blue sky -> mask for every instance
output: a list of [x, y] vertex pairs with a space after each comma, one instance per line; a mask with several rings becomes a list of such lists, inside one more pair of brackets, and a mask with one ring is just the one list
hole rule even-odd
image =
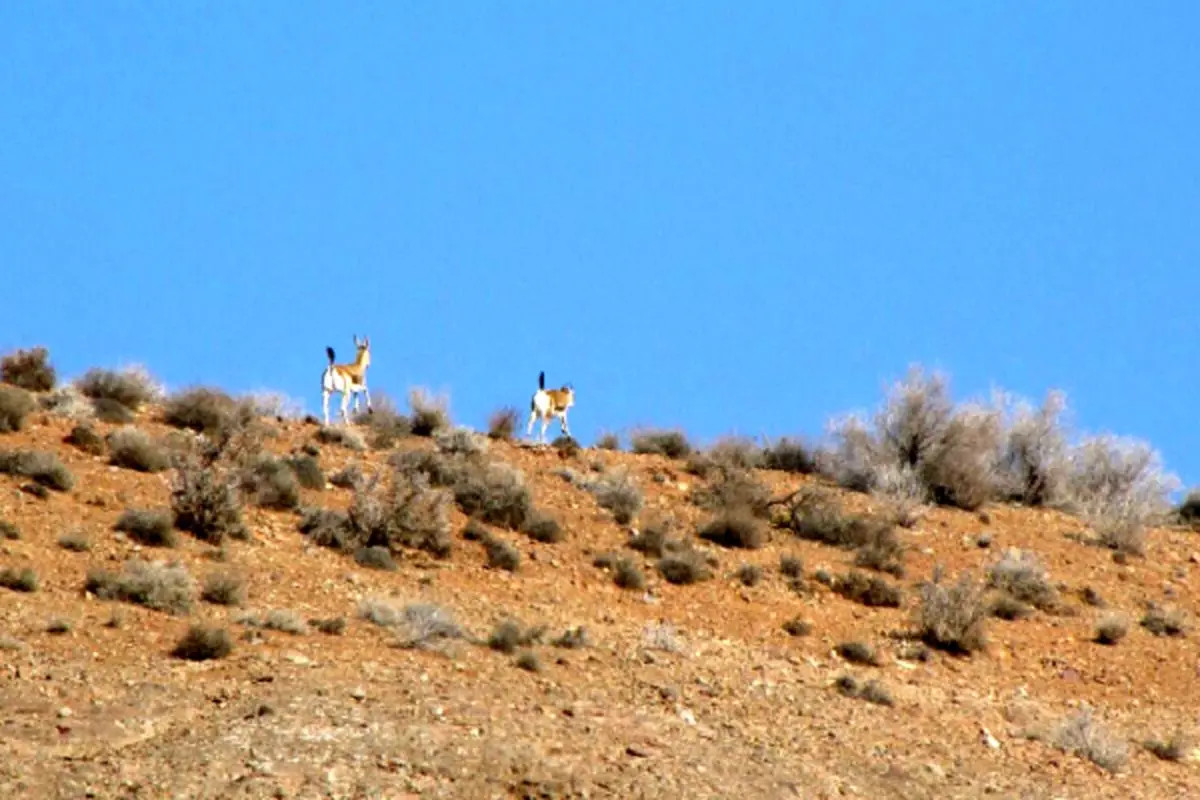
[[959, 397], [986, 392], [993, 383], [1038, 400], [1052, 387], [1065, 390], [1079, 426], [1149, 439], [1187, 483], [1200, 483], [1200, 429], [1197, 425], [1200, 167], [1196, 136], [1200, 98], [1200, 5], [1180, 3], [858, 3], [558, 2], [314, 3], [277, 1], [250, 3], [6, 3], [0, 11], [0, 243], [6, 290], [0, 349], [46, 343], [63, 373], [140, 361], [173, 387], [205, 382], [238, 391], [273, 387], [318, 408], [325, 345], [348, 358], [354, 332], [372, 336], [371, 387], [401, 399], [413, 384], [449, 392], [457, 419], [478, 426], [501, 404], [525, 408], [539, 372], [577, 387], [574, 432], [586, 442], [603, 430], [680, 425], [701, 441], [722, 434], [819, 434], [830, 416], [874, 405], [911, 362], [946, 370]]

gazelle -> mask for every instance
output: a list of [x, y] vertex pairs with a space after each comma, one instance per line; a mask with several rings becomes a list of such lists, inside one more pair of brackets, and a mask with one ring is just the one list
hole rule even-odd
[[370, 350], [369, 337], [365, 337], [361, 340], [354, 334], [356, 353], [354, 362], [347, 364], [335, 364], [335, 350], [327, 346], [326, 350], [329, 362], [323, 373], [322, 382], [322, 407], [325, 426], [329, 426], [329, 396], [336, 391], [341, 394], [340, 408], [343, 422], [349, 422], [348, 405], [353, 395], [353, 410], [358, 411], [360, 394], [365, 395], [367, 411], [371, 412], [371, 401], [366, 382], [366, 371], [370, 363]]
[[558, 389], [545, 389], [544, 371], [539, 373], [539, 388], [531, 398], [531, 411], [528, 422], [526, 437], [531, 435], [535, 421], [540, 418], [542, 422], [540, 441], [545, 442], [547, 428], [553, 418], [558, 417], [564, 435], [570, 436], [567, 418], [567, 412], [574, 402], [574, 391], [571, 385], [567, 384]]

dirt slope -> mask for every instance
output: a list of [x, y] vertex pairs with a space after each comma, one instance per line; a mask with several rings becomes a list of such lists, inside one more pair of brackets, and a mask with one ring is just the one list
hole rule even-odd
[[[223, 564], [212, 547], [187, 536], [172, 550], [138, 546], [112, 530], [125, 507], [166, 507], [170, 471], [149, 475], [121, 468], [62, 443], [72, 423], [38, 412], [21, 432], [0, 435], [0, 448], [56, 452], [76, 477], [75, 488], [40, 499], [21, 490], [24, 480], [0, 475], [0, 518], [18, 526], [20, 539], [0, 542], [0, 567], [35, 569], [41, 585], [33, 594], [0, 589], [0, 797], [865, 797], [1159, 798], [1200, 796], [1200, 775], [1193, 759], [1160, 760], [1140, 742], [1197, 728], [1199, 657], [1194, 636], [1158, 637], [1136, 624], [1149, 600], [1196, 614], [1194, 533], [1156, 529], [1144, 557], [1117, 565], [1109, 552], [1076, 541], [1081, 523], [1062, 515], [992, 505], [981, 515], [937, 508], [900, 536], [907, 550], [901, 609], [869, 608], [844, 599], [810, 577], [819, 569], [845, 574], [854, 554], [775, 532], [761, 550], [732, 550], [698, 542], [719, 560], [713, 579], [688, 586], [665, 583], [647, 558], [625, 546], [630, 532], [555, 470], [627, 466], [638, 479], [648, 507], [693, 527], [707, 516], [688, 499], [699, 479], [664, 457], [586, 450], [567, 458], [554, 451], [492, 442], [489, 453], [522, 469], [540, 507], [562, 522], [568, 537], [552, 545], [498, 529], [523, 555], [517, 573], [487, 568], [482, 546], [459, 536], [467, 519], [454, 510], [455, 549], [449, 559], [407, 553], [394, 572], [365, 569], [346, 556], [310, 545], [297, 530], [297, 514], [246, 507], [253, 538], [225, 544]], [[917, 600], [915, 585], [940, 565], [979, 573], [1007, 546], [1034, 550], [1063, 590], [1069, 612], [989, 623], [989, 649], [966, 658], [933, 651], [922, 661], [904, 638]], [[236, 570], [248, 580], [249, 600], [240, 610], [198, 602], [186, 617], [95, 598], [83, 591], [89, 568], [117, 568], [131, 557], [178, 559], [198, 581], [214, 570]], [[436, 649], [398, 647], [395, 633], [358, 616], [365, 597], [438, 604], [474, 636], [484, 638], [505, 617], [548, 628], [546, 643], [534, 645], [541, 671], [520, 670], [511, 656], [462, 639]], [[1116, 775], [1037, 736], [1058, 726], [1082, 701], [1094, 706], [1100, 725], [1131, 748], [1128, 764]], [[224, 659], [192, 662], [170, 657], [172, 647], [195, 621], [228, 627], [235, 649]], [[342, 635], [254, 630], [235, 621], [241, 614], [288, 609], [305, 619], [345, 617]], [[1132, 618], [1129, 636], [1113, 647], [1092, 641], [1099, 610], [1079, 598], [1086, 586]], [[591, 559], [610, 550], [644, 564], [648, 591], [620, 589]], [[891, 707], [841, 695], [833, 684], [843, 673], [882, 682], [895, 700]], [[323, 444], [319, 461], [327, 475], [352, 462], [383, 469], [388, 453], [361, 453]], [[267, 446], [281, 454], [312, 440], [316, 426], [287, 421]], [[848, 665], [833, 649], [848, 639], [868, 642], [882, 654], [881, 666]], [[803, 558], [807, 589], [797, 593], [778, 569], [783, 553]], [[762, 470], [757, 476], [779, 495], [815, 479]], [[304, 504], [346, 507], [349, 489], [304, 492]], [[549, 640], [578, 625], [587, 628], [589, 647], [557, 648]], [[59, 546], [60, 535], [86, 532], [92, 550], [75, 553]], [[747, 588], [733, 574], [745, 562], [763, 567], [763, 581]], [[813, 624], [811, 636], [790, 636], [782, 624], [799, 615]], [[157, 437], [168, 434], [149, 408], [137, 425]], [[431, 447], [428, 439], [408, 438], [398, 448]], [[846, 494], [845, 505], [861, 509], [868, 498]], [[55, 619], [69, 624], [67, 633], [47, 630]]]

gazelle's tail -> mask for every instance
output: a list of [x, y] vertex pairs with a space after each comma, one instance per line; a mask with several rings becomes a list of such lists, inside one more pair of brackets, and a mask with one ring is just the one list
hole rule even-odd
[[539, 389], [544, 389], [544, 371], [539, 373]]
[[330, 365], [333, 365], [335, 361], [335, 350], [331, 347], [327, 346], [326, 351]]

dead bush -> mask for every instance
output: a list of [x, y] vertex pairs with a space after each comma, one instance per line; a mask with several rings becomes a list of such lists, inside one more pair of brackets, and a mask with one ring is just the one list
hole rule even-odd
[[197, 625], [190, 626], [184, 637], [176, 644], [171, 653], [176, 658], [193, 661], [203, 661], [224, 658], [232, 652], [233, 646], [232, 640], [226, 629]]
[[799, 617], [795, 617], [784, 622], [782, 626], [783, 630], [791, 636], [796, 637], [802, 637], [811, 635], [814, 626], [809, 622]]
[[718, 439], [704, 454], [710, 462], [718, 467], [740, 471], [745, 471], [761, 468], [764, 464], [764, 453], [751, 438], [740, 436], [725, 436]]
[[869, 607], [883, 607], [898, 608], [901, 603], [902, 595], [899, 588], [890, 584], [878, 576], [870, 576], [853, 570], [843, 577], [836, 579], [832, 587], [835, 592], [848, 599]]
[[521, 528], [521, 532], [535, 540], [544, 543], [556, 543], [564, 540], [566, 535], [560, 523], [555, 519], [542, 512], [534, 510], [526, 519]]
[[533, 499], [523, 475], [519, 470], [501, 462], [495, 462], [483, 465], [470, 465], [460, 470], [451, 487], [457, 504], [464, 514], [478, 518], [483, 522], [516, 530], [522, 529], [533, 513]]
[[65, 550], [72, 552], [79, 553], [90, 552], [92, 545], [86, 535], [81, 531], [74, 531], [62, 535], [58, 540], [59, 546]]
[[804, 572], [804, 563], [799, 557], [787, 555], [783, 555], [780, 559], [779, 571], [784, 577], [796, 578], [802, 577]]
[[517, 410], [512, 407], [506, 407], [496, 411], [489, 417], [488, 428], [488, 436], [494, 440], [510, 441], [514, 437], [519, 419]]
[[620, 439], [618, 435], [611, 433], [606, 433], [599, 436], [595, 443], [595, 448], [612, 451], [621, 451], [621, 446]]
[[761, 522], [745, 509], [735, 509], [724, 513], [705, 524], [698, 532], [699, 537], [724, 547], [747, 549], [758, 549], [766, 545], [766, 534]]
[[540, 672], [542, 668], [540, 661], [534, 651], [525, 651], [516, 658], [514, 664], [521, 669], [530, 672]]
[[1159, 636], [1181, 637], [1185, 635], [1186, 629], [1182, 614], [1176, 610], [1170, 610], [1164, 609], [1152, 603], [1148, 607], [1146, 612], [1140, 622], [1141, 626], [1154, 635]]
[[103, 455], [106, 450], [105, 440], [90, 424], [82, 423], [74, 426], [68, 436], [64, 437], [64, 442], [87, 454], [96, 456]]
[[584, 486], [596, 499], [598, 505], [612, 512], [615, 521], [622, 525], [630, 523], [640, 511], [644, 503], [643, 494], [636, 481], [627, 468], [622, 467], [606, 473], [596, 480], [586, 482]]
[[989, 613], [982, 588], [967, 574], [963, 574], [954, 586], [948, 587], [941, 584], [941, 571], [936, 569], [932, 579], [920, 587], [920, 602], [917, 612], [917, 628], [923, 641], [929, 646], [957, 654], [967, 654], [984, 649], [986, 645], [986, 623]]
[[817, 463], [812, 450], [804, 441], [785, 437], [773, 443], [769, 443], [762, 449], [762, 467], [764, 468], [806, 475], [817, 472]]
[[666, 518], [656, 518], [648, 521], [640, 531], [633, 533], [627, 544], [631, 549], [652, 557], [660, 558], [669, 552], [681, 549], [682, 545], [679, 541], [670, 537], [671, 523]]
[[124, 511], [115, 524], [115, 530], [125, 533], [133, 540], [143, 545], [172, 548], [178, 545], [178, 538], [173, 528], [174, 519], [168, 511], [136, 509], [131, 508]]
[[247, 597], [247, 590], [245, 580], [241, 576], [231, 572], [215, 572], [208, 575], [205, 579], [201, 593], [201, 598], [206, 602], [216, 605], [239, 607], [245, 604]]
[[449, 400], [444, 396], [434, 396], [421, 386], [410, 391], [409, 398], [409, 404], [411, 412], [411, 427], [413, 435], [419, 436], [430, 437], [436, 432], [450, 426], [451, 422], [448, 407]]
[[746, 587], [753, 587], [759, 584], [763, 577], [763, 571], [761, 567], [751, 564], [743, 564], [738, 569], [736, 575], [737, 579]]
[[1200, 529], [1200, 489], [1191, 489], [1177, 510], [1177, 515], [1181, 523], [1189, 526], [1195, 529]]
[[129, 408], [114, 400], [106, 398], [97, 398], [92, 401], [92, 410], [95, 418], [102, 422], [123, 425], [133, 423], [137, 416]]
[[25, 419], [36, 407], [35, 401], [27, 391], [13, 386], [0, 385], [0, 433], [15, 432], [22, 429]]
[[121, 574], [102, 569], [92, 569], [87, 575], [85, 589], [101, 600], [117, 600], [146, 607], [173, 615], [186, 615], [190, 611], [196, 591], [195, 581], [182, 565], [159, 562], [150, 562], [134, 559], [126, 563]]
[[236, 477], [213, 464], [206, 464], [192, 455], [183, 459], [176, 469], [171, 482], [171, 508], [175, 515], [175, 526], [202, 541], [218, 545], [228, 538], [249, 539], [249, 531], [243, 521], [241, 505], [238, 498]]
[[613, 568], [613, 580], [618, 587], [627, 589], [640, 590], [644, 589], [646, 585], [646, 579], [641, 570], [633, 561], [627, 558], [619, 558]]
[[378, 478], [357, 490], [347, 517], [346, 545], [352, 548], [380, 546], [395, 552], [405, 548], [425, 551], [438, 558], [447, 558], [452, 550], [448, 500], [446, 492], [430, 487], [426, 481], [418, 476], [410, 478], [397, 472], [390, 486], [381, 487]]
[[692, 501], [701, 508], [713, 511], [727, 511], [744, 510], [756, 516], [765, 516], [771, 498], [768, 488], [747, 471], [730, 467], [715, 467], [718, 476], [706, 487], [697, 487], [692, 494]]
[[1044, 567], [1035, 554], [1014, 549], [1008, 549], [1002, 558], [987, 568], [987, 585], [1008, 595], [1016, 600], [1046, 612], [1054, 612], [1059, 608], [1060, 602], [1057, 592], [1050, 580]]
[[661, 557], [657, 563], [657, 569], [661, 576], [670, 583], [678, 585], [685, 585], [704, 581], [712, 577], [712, 573], [703, 554], [693, 550], [681, 550]]
[[872, 646], [858, 641], [850, 641], [838, 644], [835, 649], [839, 656], [848, 662], [855, 664], [869, 666], [881, 666], [882, 662]]
[[1035, 410], [1027, 401], [1019, 401], [1007, 425], [999, 467], [999, 494], [1006, 499], [1034, 507], [1057, 507], [1066, 497], [1070, 469], [1069, 448], [1061, 418], [1066, 406], [1064, 393], [1055, 391], [1048, 394], [1041, 408]]
[[316, 440], [323, 444], [330, 444], [343, 447], [354, 452], [360, 452], [366, 450], [366, 443], [358, 432], [350, 428], [321, 426], [315, 434]]
[[632, 452], [639, 454], [655, 454], [674, 459], [684, 458], [691, 454], [693, 449], [685, 434], [681, 431], [675, 430], [645, 430], [634, 433], [631, 438]]
[[124, 406], [133, 412], [137, 412], [143, 404], [153, 401], [159, 397], [160, 391], [148, 374], [137, 368], [127, 368], [120, 371], [100, 368], [92, 368], [76, 381], [75, 385], [83, 395], [93, 400], [102, 399], [112, 400]]
[[17, 350], [0, 359], [0, 381], [30, 392], [47, 392], [54, 389], [57, 381], [56, 370], [50, 362], [47, 348], [40, 346], [25, 350]]
[[74, 486], [75, 480], [73, 475], [54, 453], [46, 451], [0, 451], [0, 474], [7, 474], [31, 479], [36, 485], [62, 492], [70, 491]]
[[382, 571], [394, 571], [398, 569], [396, 562], [387, 548], [382, 546], [360, 547], [354, 554], [355, 562], [361, 566]]
[[353, 489], [364, 483], [365, 477], [359, 464], [351, 464], [332, 475], [328, 481], [336, 487], [346, 489]]
[[308, 631], [305, 621], [295, 612], [285, 609], [273, 609], [264, 614], [254, 613], [244, 614], [237, 619], [238, 623], [253, 628], [258, 628], [286, 633], [297, 636], [306, 635]]
[[900, 553], [900, 545], [890, 524], [877, 518], [847, 513], [830, 493], [817, 489], [805, 489], [794, 494], [787, 504], [785, 525], [800, 538], [846, 549], [871, 548], [879, 554], [864, 557], [864, 561], [877, 562], [898, 558]]
[[136, 471], [156, 474], [170, 466], [170, 458], [166, 449], [158, 443], [152, 440], [148, 434], [135, 428], [121, 428], [109, 434], [107, 441], [111, 464]]
[[315, 630], [326, 635], [341, 635], [345, 632], [346, 622], [344, 617], [337, 617], [333, 618], [324, 618], [310, 619], [309, 622]]
[[36, 592], [39, 585], [38, 576], [33, 569], [27, 567], [22, 569], [12, 568], [5, 568], [0, 571], [0, 587], [16, 592], [29, 593]]
[[450, 455], [477, 456], [484, 454], [487, 450], [488, 439], [465, 427], [444, 427], [433, 432], [432, 436], [439, 451]]
[[1126, 742], [1114, 736], [1096, 721], [1092, 708], [1085, 706], [1066, 719], [1053, 734], [1052, 740], [1055, 745], [1066, 752], [1086, 758], [1107, 771], [1114, 773], [1121, 771], [1128, 761], [1129, 748]]
[[225, 392], [215, 388], [199, 386], [185, 389], [168, 397], [163, 406], [162, 421], [174, 427], [191, 430], [217, 440], [227, 436], [233, 428], [246, 424], [255, 416], [253, 405], [236, 400]]
[[303, 511], [298, 530], [315, 545], [332, 549], [345, 553], [352, 552], [357, 546], [358, 535], [351, 527], [348, 512], [323, 508], [308, 508]]
[[1029, 617], [1033, 612], [1029, 606], [1003, 591], [995, 595], [988, 603], [989, 612], [993, 617], [1007, 621], [1014, 621]]
[[298, 507], [300, 500], [300, 487], [295, 473], [288, 463], [272, 456], [264, 454], [256, 459], [243, 473], [241, 479], [241, 488], [253, 498], [253, 502], [260, 507], [278, 510], [292, 510]]
[[400, 440], [412, 435], [412, 424], [410, 419], [399, 412], [390, 396], [383, 392], [376, 392], [372, 399], [372, 408], [369, 412], [361, 410], [351, 416], [353, 424], [366, 428], [366, 444], [375, 450], [386, 450], [392, 448]]
[[893, 524], [910, 529], [920, 518], [928, 501], [927, 490], [919, 475], [910, 467], [893, 465], [885, 465], [875, 472], [874, 480], [869, 492], [875, 502], [881, 509], [881, 516]]

